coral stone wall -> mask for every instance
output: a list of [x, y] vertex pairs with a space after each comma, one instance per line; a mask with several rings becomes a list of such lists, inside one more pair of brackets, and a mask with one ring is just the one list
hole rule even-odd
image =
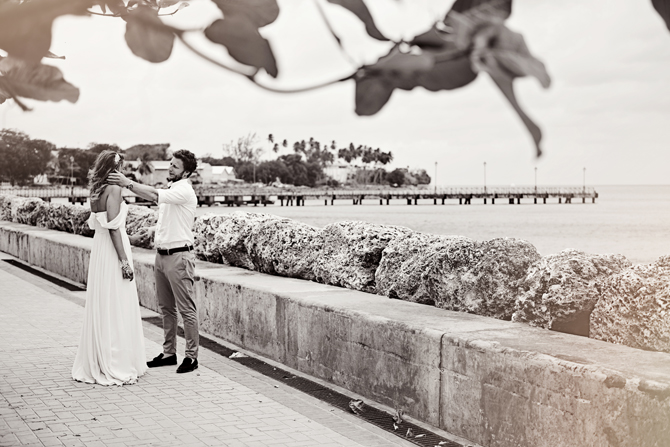
[[[205, 215], [197, 218], [194, 226], [196, 255], [201, 259], [276, 275], [299, 278], [424, 304], [506, 320], [512, 320], [539, 327], [577, 334], [643, 349], [670, 352], [670, 257], [664, 257], [649, 265], [633, 265], [622, 255], [594, 255], [570, 249], [544, 257], [527, 241], [510, 238], [476, 241], [460, 236], [441, 236], [414, 232], [407, 228], [347, 221], [331, 224], [322, 229], [288, 219], [266, 214], [237, 212], [225, 216]], [[44, 202], [40, 199], [0, 195], [0, 219], [89, 236], [93, 235], [86, 222], [90, 214], [89, 209], [79, 206]], [[152, 249], [157, 213], [153, 210], [130, 205], [126, 228], [132, 245]]]

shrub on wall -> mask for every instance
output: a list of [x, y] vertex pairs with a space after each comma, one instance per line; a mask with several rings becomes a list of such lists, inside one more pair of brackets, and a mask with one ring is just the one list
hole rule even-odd
[[[201, 259], [267, 273], [304, 279], [369, 292], [375, 292], [393, 298], [435, 305], [439, 307], [503, 319], [512, 318], [533, 325], [552, 329], [577, 315], [588, 323], [594, 305], [598, 312], [591, 320], [592, 332], [572, 331], [563, 326], [560, 330], [644, 349], [670, 352], [670, 316], [668, 290], [648, 272], [664, 272], [664, 278], [670, 277], [667, 258], [652, 266], [634, 266], [622, 256], [593, 255], [571, 250], [543, 257], [526, 241], [504, 238], [478, 242], [465, 238], [428, 235], [397, 227], [369, 224], [362, 222], [340, 222], [320, 229], [287, 219], [265, 214], [237, 212], [225, 216], [205, 215], [197, 218], [194, 227], [196, 255]], [[44, 202], [40, 199], [0, 195], [0, 220], [33, 225], [90, 237], [94, 233], [86, 224], [91, 210], [81, 206]], [[154, 210], [130, 205], [126, 228], [132, 245], [152, 249], [157, 214]], [[577, 258], [593, 268], [575, 268]], [[649, 282], [642, 295], [639, 285], [645, 281]], [[637, 315], [654, 315], [659, 318], [638, 318]], [[581, 298], [587, 291], [589, 298], [588, 303]], [[625, 332], [618, 328], [624, 320]]]

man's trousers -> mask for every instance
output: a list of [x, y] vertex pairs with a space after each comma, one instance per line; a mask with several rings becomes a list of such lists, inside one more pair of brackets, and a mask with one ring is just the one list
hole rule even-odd
[[178, 321], [177, 316], [177, 310], [182, 315], [186, 345], [185, 356], [192, 359], [197, 359], [199, 340], [199, 333], [198, 316], [195, 301], [194, 273], [195, 267], [194, 261], [195, 257], [189, 250], [168, 255], [156, 254], [155, 263], [155, 280], [157, 297], [163, 320], [164, 337], [163, 352], [166, 356], [176, 354]]

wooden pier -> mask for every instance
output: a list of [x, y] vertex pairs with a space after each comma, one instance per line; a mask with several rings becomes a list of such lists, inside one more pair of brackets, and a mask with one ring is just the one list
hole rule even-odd
[[[288, 189], [268, 187], [230, 187], [194, 185], [199, 206], [219, 204], [230, 206], [253, 205], [267, 205], [279, 202], [281, 206], [304, 206], [307, 200], [323, 200], [324, 205], [334, 205], [336, 201], [346, 201], [354, 205], [361, 205], [365, 201], [389, 206], [391, 200], [405, 200], [407, 205], [418, 205], [419, 201], [443, 205], [450, 201], [463, 205], [469, 205], [473, 203], [488, 204], [502, 203], [519, 204], [532, 200], [534, 204], [553, 202], [569, 204], [575, 200], [594, 203], [598, 195], [594, 188], [574, 187], [546, 187], [542, 188], [528, 187], [471, 187], [428, 189], [397, 189], [393, 188], [377, 189], [324, 189], [296, 188]], [[38, 197], [49, 202], [53, 198], [66, 198], [72, 203], [85, 203], [89, 195], [88, 189], [83, 187], [11, 188], [1, 186], [0, 194], [9, 194], [26, 197]], [[134, 194], [124, 189], [123, 197], [134, 198]], [[143, 204], [151, 205], [151, 201]]]
[[526, 200], [532, 199], [534, 204], [541, 203], [546, 204], [548, 199], [552, 199], [560, 203], [571, 203], [576, 199], [580, 199], [585, 204], [588, 198], [593, 204], [598, 195], [594, 188], [564, 187], [537, 188], [531, 187], [502, 187], [478, 188], [444, 188], [433, 190], [402, 190], [398, 189], [370, 190], [339, 190], [294, 192], [290, 194], [277, 194], [277, 198], [281, 204], [301, 206], [307, 200], [324, 200], [324, 205], [334, 205], [335, 200], [350, 200], [353, 205], [360, 205], [365, 200], [379, 201], [380, 205], [389, 205], [392, 199], [406, 200], [407, 205], [418, 205], [419, 201], [432, 200], [433, 204], [445, 204], [447, 200], [458, 200], [459, 205], [471, 205], [475, 199], [484, 204], [495, 204], [496, 200], [501, 201], [506, 201], [510, 204], [520, 204], [522, 199]]

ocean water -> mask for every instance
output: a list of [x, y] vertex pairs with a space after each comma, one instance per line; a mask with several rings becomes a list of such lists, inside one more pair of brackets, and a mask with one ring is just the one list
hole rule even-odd
[[275, 214], [319, 227], [338, 221], [355, 220], [380, 224], [399, 225], [421, 232], [444, 235], [459, 235], [481, 240], [503, 237], [521, 238], [532, 243], [543, 256], [570, 248], [598, 254], [612, 253], [625, 255], [632, 263], [650, 263], [663, 255], [670, 255], [670, 186], [599, 186], [594, 188], [600, 194], [594, 205], [589, 199], [585, 205], [578, 200], [570, 204], [558, 204], [556, 199], [549, 199], [547, 204], [533, 204], [532, 198], [524, 200], [518, 205], [511, 205], [502, 199], [494, 205], [473, 199], [472, 205], [459, 205], [454, 199], [443, 205], [433, 205], [432, 200], [419, 201], [418, 205], [407, 205], [404, 200], [392, 200], [390, 205], [381, 205], [374, 199], [364, 200], [362, 205], [352, 205], [350, 200], [336, 200], [334, 206], [324, 206], [322, 200], [306, 201], [305, 206], [281, 206], [277, 204], [265, 206], [245, 206], [237, 207], [217, 206], [197, 208], [198, 216], [208, 213], [221, 214], [242, 211]]

